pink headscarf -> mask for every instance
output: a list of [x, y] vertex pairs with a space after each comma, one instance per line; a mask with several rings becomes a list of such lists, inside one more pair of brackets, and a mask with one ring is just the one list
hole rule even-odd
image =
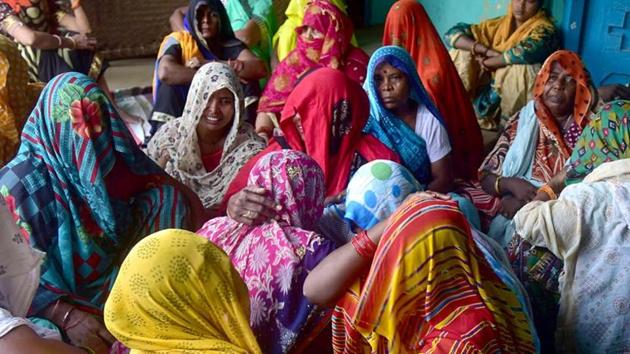
[[[258, 161], [250, 173], [248, 185], [261, 187], [269, 192], [269, 197], [282, 207], [278, 219], [259, 226], [250, 226], [239, 223], [227, 217], [216, 218], [209, 221], [197, 233], [207, 238], [226, 252], [248, 287], [251, 305], [251, 314], [250, 323], [257, 334], [275, 326], [278, 313], [283, 311], [276, 306], [288, 293], [293, 293], [292, 282], [307, 272], [303, 263], [304, 256], [321, 242], [321, 237], [312, 231], [322, 215], [324, 203], [325, 187], [323, 173], [317, 162], [301, 152], [290, 150], [280, 150], [268, 154]], [[298, 295], [302, 296], [301, 286]]]
[[[278, 66], [266, 86], [259, 103], [258, 112], [267, 112], [280, 113], [288, 97], [301, 77], [310, 70], [317, 67], [327, 67], [344, 71], [350, 77], [354, 80], [362, 83], [365, 78], [369, 57], [361, 50], [350, 44], [353, 31], [353, 27], [349, 18], [331, 2], [320, 0], [313, 0], [309, 4], [305, 14], [302, 26], [296, 29], [298, 36], [296, 47]], [[323, 34], [322, 38], [308, 40], [300, 35], [309, 27], [315, 29]]]

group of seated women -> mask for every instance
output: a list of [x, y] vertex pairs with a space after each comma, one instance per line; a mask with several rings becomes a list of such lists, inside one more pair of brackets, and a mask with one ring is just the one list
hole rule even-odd
[[[155, 353], [159, 352], [238, 353], [540, 353], [600, 353], [629, 351], [630, 183], [630, 101], [601, 99], [577, 53], [546, 48], [524, 56], [543, 65], [524, 65], [515, 46], [531, 48], [555, 37], [555, 30], [537, 1], [514, 0], [506, 18], [477, 27], [460, 25], [449, 33], [457, 49], [488, 57], [478, 61], [485, 68], [497, 68], [482, 99], [495, 98], [494, 106], [511, 115], [493, 150], [485, 158], [476, 98], [471, 97], [456, 56], [453, 62], [423, 7], [414, 0], [398, 0], [389, 11], [382, 46], [369, 56], [353, 44], [352, 26], [341, 1], [292, 1], [287, 10], [288, 19], [275, 35], [270, 1], [192, 0], [187, 7], [176, 9], [170, 21], [175, 31], [165, 38], [156, 63], [154, 134], [143, 152], [98, 79], [74, 71], [52, 77], [34, 103], [10, 102], [10, 157], [0, 172], [0, 353]], [[0, 84], [0, 99], [20, 89], [25, 102], [38, 87], [26, 85], [24, 65], [10, 66], [5, 81], [16, 83], [5, 93]], [[532, 81], [519, 107], [498, 82], [517, 76]], [[11, 60], [17, 49], [1, 50], [0, 63]], [[260, 82], [273, 67], [270, 80]]]

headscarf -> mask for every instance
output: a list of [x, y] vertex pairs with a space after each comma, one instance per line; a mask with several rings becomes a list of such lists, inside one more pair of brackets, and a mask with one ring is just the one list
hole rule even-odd
[[426, 142], [411, 128], [402, 120], [382, 105], [375, 78], [376, 69], [382, 64], [386, 62], [400, 70], [407, 76], [410, 89], [410, 99], [421, 105], [425, 105], [430, 112], [436, 117], [441, 124], [445, 125], [443, 118], [426, 92], [419, 78], [415, 64], [405, 49], [395, 46], [380, 47], [372, 56], [368, 68], [368, 77], [364, 86], [368, 94], [370, 105], [370, 116], [364, 131], [373, 135], [391, 149], [399, 153], [405, 166], [410, 169], [419, 182], [425, 185], [431, 182], [431, 164], [427, 151]]
[[522, 24], [516, 30], [512, 31], [514, 21], [516, 21], [513, 15], [513, 11], [511, 1], [507, 8], [507, 15], [482, 22], [471, 26], [471, 31], [476, 41], [485, 46], [501, 53], [513, 47], [522, 41], [528, 38], [537, 39], [535, 30], [541, 27], [547, 27], [549, 31], [553, 31], [555, 27], [552, 21], [541, 6], [537, 13]]
[[[311, 0], [290, 0], [288, 5], [285, 11], [286, 19], [282, 24], [276, 33], [273, 38], [273, 47], [276, 48], [277, 56], [280, 61], [284, 60], [289, 53], [295, 49], [298, 36], [296, 29], [302, 25], [306, 10], [308, 7]], [[344, 0], [327, 0], [345, 14], [347, 14], [345, 2]]]
[[212, 353], [242, 353], [254, 354], [261, 353], [248, 323], [249, 303], [246, 287], [224, 252], [200, 236], [187, 231], [170, 229], [146, 237], [136, 245], [125, 259], [105, 306], [105, 323], [109, 331], [135, 354], [178, 351]]
[[195, 40], [204, 57], [209, 60], [216, 59], [216, 56], [210, 51], [210, 47], [206, 40], [203, 37], [199, 29], [200, 24], [198, 23], [197, 14], [201, 6], [207, 6], [209, 12], [216, 12], [219, 16], [219, 29], [216, 39], [217, 43], [228, 44], [233, 41], [237, 41], [234, 33], [230, 24], [230, 20], [224, 7], [220, 0], [190, 0], [187, 12], [184, 21], [184, 26], [187, 32], [191, 34]]
[[576, 145], [571, 156], [569, 171], [567, 173], [567, 184], [571, 184], [579, 182], [600, 165], [607, 162], [630, 158], [630, 101], [626, 100], [618, 100], [605, 104], [602, 108], [585, 128]]
[[25, 120], [35, 104], [41, 90], [41, 86], [34, 84], [29, 84], [28, 69], [28, 65], [21, 56], [16, 44], [8, 38], [0, 35], [0, 166], [6, 164], [14, 155], [17, 149], [19, 142], [19, 136]]
[[[122, 120], [105, 94], [90, 77], [77, 73], [67, 73], [55, 77], [45, 88], [22, 133], [22, 142], [17, 156], [0, 171], [0, 191], [16, 218], [20, 230], [29, 235], [32, 246], [47, 253], [42, 272], [41, 286], [33, 304], [33, 312], [38, 312], [62, 296], [88, 308], [100, 309], [122, 256], [142, 236], [165, 227], [187, 227], [189, 205], [177, 189], [164, 183], [165, 173], [138, 148]], [[125, 185], [109, 186], [134, 193], [131, 200], [112, 199], [105, 181], [117, 165], [126, 168]]]
[[399, 353], [420, 352], [459, 353], [473, 351], [484, 353], [508, 352], [513, 353], [537, 353], [537, 340], [527, 302], [513, 275], [507, 278], [498, 272], [510, 272], [506, 264], [489, 265], [492, 255], [488, 258], [478, 247], [468, 223], [454, 201], [410, 199], [390, 217], [390, 224], [382, 236], [366, 277], [353, 285], [338, 303], [333, 316], [333, 348], [335, 353], [355, 353], [378, 352]]
[[576, 89], [573, 114], [573, 118], [580, 129], [587, 125], [594, 108], [597, 104], [599, 100], [597, 92], [591, 81], [590, 75], [584, 66], [580, 58], [576, 53], [565, 50], [559, 50], [550, 55], [543, 65], [536, 78], [533, 94], [536, 105], [536, 114], [539, 120], [556, 138], [562, 151], [567, 155], [571, 155], [571, 149], [575, 142], [569, 142], [569, 147], [565, 142], [562, 134], [557, 124], [555, 119], [549, 110], [544, 104], [543, 99], [544, 87], [548, 80], [554, 63], [559, 63], [565, 71], [567, 71], [576, 82]]
[[269, 198], [282, 207], [277, 219], [258, 226], [252, 226], [239, 223], [227, 217], [218, 218], [208, 221], [198, 233], [225, 250], [248, 287], [251, 304], [251, 315], [250, 322], [264, 352], [277, 353], [279, 345], [286, 352], [295, 342], [299, 326], [304, 324], [313, 310], [302, 294], [302, 286], [308, 271], [308, 254], [314, 253], [322, 238], [312, 231], [322, 215], [325, 189], [323, 174], [317, 163], [302, 152], [290, 150], [280, 150], [266, 155], [256, 163], [249, 176], [248, 185], [266, 189]]
[[[315, 0], [310, 3], [301, 26], [296, 29], [298, 35], [297, 46], [276, 68], [261, 97], [258, 109], [259, 112], [268, 112], [279, 113], [284, 105], [299, 79], [307, 72], [316, 67], [326, 67], [343, 70], [347, 63], [346, 56], [353, 48], [350, 41], [353, 30], [352, 24], [347, 16], [340, 11], [336, 6], [325, 0]], [[323, 38], [307, 41], [301, 35], [308, 27], [314, 28], [323, 34]], [[365, 66], [356, 68], [357, 72], [365, 72]]]
[[[228, 65], [220, 62], [213, 62], [203, 65], [194, 76], [188, 96], [182, 117], [166, 123], [157, 133], [148, 145], [147, 154], [156, 161], [166, 157], [167, 161], [165, 168], [166, 172], [189, 187], [198, 195], [205, 207], [211, 207], [220, 203], [229, 184], [242, 166], [253, 156], [264, 149], [264, 143], [255, 133], [252, 127], [246, 122], [242, 89], [238, 77]], [[235, 102], [234, 116], [231, 127], [224, 142], [223, 151], [219, 165], [212, 171], [207, 171], [202, 162], [196, 128], [213, 93], [226, 87], [234, 94]]]
[[351, 221], [360, 228], [366, 230], [389, 217], [402, 203], [409, 194], [422, 190], [423, 188], [405, 167], [397, 163], [385, 160], [375, 160], [364, 165], [358, 169], [348, 184], [345, 202], [345, 219]]
[[[368, 113], [368, 102], [366, 94], [360, 85], [350, 79], [340, 71], [328, 68], [320, 68], [306, 75], [291, 93], [283, 110], [279, 124], [283, 136], [271, 138], [267, 148], [249, 161], [241, 170], [229, 187], [223, 202], [224, 207], [230, 197], [246, 186], [247, 176], [256, 162], [263, 156], [270, 152], [282, 149], [291, 149], [304, 152], [318, 163], [323, 172], [326, 185], [326, 196], [335, 196], [344, 190], [357, 163], [379, 159], [385, 159], [398, 162], [400, 157], [371, 135], [364, 135], [361, 130], [367, 121]], [[328, 85], [320, 85], [324, 81]]]
[[481, 133], [470, 98], [463, 85], [451, 58], [423, 6], [416, 0], [400, 0], [393, 4], [387, 16], [383, 38], [383, 45], [395, 45], [406, 49], [414, 61], [422, 83], [443, 119], [451, 140], [453, 165], [455, 176], [467, 180], [475, 180], [477, 175], [477, 170], [483, 159], [483, 141]]
[[[242, 44], [235, 36], [230, 24], [230, 20], [224, 7], [220, 0], [190, 0], [187, 14], [185, 15], [184, 22], [185, 31], [174, 32], [165, 37], [160, 46], [154, 68], [153, 89], [153, 104], [157, 98], [157, 94], [161, 81], [158, 76], [158, 69], [160, 60], [164, 54], [171, 46], [180, 45], [182, 56], [182, 64], [184, 64], [193, 58], [212, 60], [219, 60], [217, 53], [212, 52], [209, 45], [200, 32], [196, 14], [201, 6], [207, 6], [209, 11], [218, 13], [220, 21], [216, 41], [220, 47], [228, 47]], [[178, 89], [182, 97], [186, 97], [188, 90], [188, 86], [179, 84]]]
[[17, 227], [15, 217], [8, 209], [5, 200], [0, 195], [0, 308], [7, 310], [15, 317], [25, 317], [33, 299], [39, 283], [40, 267], [44, 257], [43, 253], [30, 247], [28, 234], [20, 231]]

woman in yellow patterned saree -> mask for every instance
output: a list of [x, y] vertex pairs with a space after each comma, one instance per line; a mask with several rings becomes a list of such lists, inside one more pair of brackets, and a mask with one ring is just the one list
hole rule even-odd
[[124, 261], [105, 307], [105, 322], [107, 327], [116, 338], [131, 350], [132, 354], [179, 351], [206, 353], [242, 353], [257, 354], [261, 352], [249, 324], [249, 300], [247, 288], [225, 253], [204, 238], [188, 231], [171, 229], [159, 232], [145, 238], [135, 246]]
[[537, 73], [545, 59], [559, 47], [559, 38], [555, 25], [542, 7], [542, 0], [512, 0], [505, 16], [489, 20], [473, 25], [459, 23], [446, 33], [446, 40], [453, 48], [450, 53], [466, 89], [473, 99], [474, 107], [481, 127], [485, 129], [496, 129], [498, 117], [510, 117], [517, 112], [532, 98], [531, 94]]
[[28, 68], [27, 64], [21, 56], [15, 43], [7, 37], [0, 36], [0, 167], [4, 166], [7, 162], [11, 160], [17, 150], [19, 143], [19, 137], [24, 121], [34, 106], [36, 102], [42, 87], [41, 85], [28, 83]]

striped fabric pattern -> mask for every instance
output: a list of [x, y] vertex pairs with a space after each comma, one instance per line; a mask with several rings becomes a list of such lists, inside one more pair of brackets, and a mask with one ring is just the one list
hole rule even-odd
[[424, 201], [415, 198], [393, 215], [391, 222], [382, 239], [368, 274], [360, 283], [355, 284], [337, 306], [333, 319], [333, 341], [335, 353], [529, 353], [536, 352], [536, 346], [526, 310], [515, 293], [498, 278], [475, 245], [470, 228], [455, 202], [434, 200]]

